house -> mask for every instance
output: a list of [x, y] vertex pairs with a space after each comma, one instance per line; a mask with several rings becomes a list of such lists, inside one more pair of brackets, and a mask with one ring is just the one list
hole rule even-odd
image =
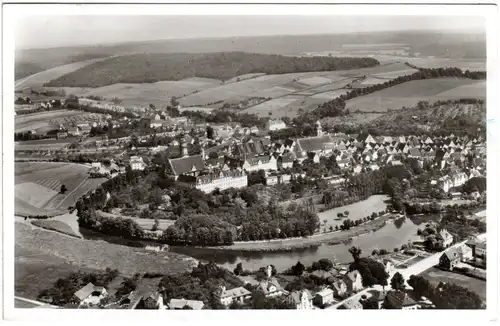
[[350, 293], [357, 292], [363, 289], [362, 280], [361, 274], [356, 270], [354, 270], [345, 275], [343, 279], [347, 287], [347, 292]]
[[342, 280], [338, 280], [332, 284], [332, 286], [334, 293], [335, 297], [344, 298], [347, 294], [347, 287], [346, 283]]
[[316, 294], [313, 300], [315, 304], [316, 305], [322, 307], [330, 304], [334, 302], [334, 291], [328, 288], [325, 288]]
[[286, 294], [288, 294], [288, 292], [284, 290], [276, 278], [272, 276], [272, 266], [268, 265], [266, 269], [267, 276], [266, 280], [260, 282], [257, 288], [257, 291], [259, 291], [265, 295], [267, 297], [277, 297]]
[[74, 136], [78, 136], [80, 135], [80, 131], [78, 127], [74, 126], [76, 127], [71, 126], [69, 127], [68, 127], [67, 131], [69, 135]]
[[409, 297], [407, 293], [400, 291], [391, 291], [386, 295], [383, 307], [385, 309], [393, 309], [412, 310], [416, 310], [420, 308], [419, 304], [411, 298]]
[[89, 134], [91, 130], [91, 129], [90, 125], [86, 124], [85, 126], [84, 124], [81, 128], [81, 133], [84, 134]]
[[472, 248], [464, 244], [457, 247], [457, 251], [461, 257], [462, 262], [463, 261], [467, 261], [473, 259], [473, 252]]
[[154, 291], [145, 293], [141, 293], [140, 291], [132, 291], [129, 295], [122, 299], [119, 303], [119, 308], [126, 309], [161, 309], [161, 310], [165, 309], [163, 301], [163, 297], [158, 291]]
[[471, 248], [473, 257], [484, 256], [486, 256], [486, 241], [483, 241], [476, 238], [470, 238], [466, 243], [467, 246]]
[[274, 174], [270, 175], [267, 175], [265, 181], [267, 186], [270, 186], [278, 184], [278, 179], [279, 179], [278, 175]]
[[385, 300], [386, 294], [387, 296], [387, 291], [376, 291], [376, 292], [372, 294], [372, 295], [369, 299], [369, 301], [376, 302], [378, 306], [378, 309], [381, 309]]
[[262, 170], [266, 171], [273, 170], [277, 170], [277, 160], [271, 155], [266, 155], [264, 156], [260, 156], [246, 159], [243, 164], [243, 169], [249, 172], [254, 171]]
[[68, 133], [64, 131], [60, 131], [58, 132], [57, 133], [57, 139], [63, 139], [68, 137]]
[[243, 302], [251, 297], [251, 292], [243, 287], [239, 287], [228, 290], [224, 286], [220, 286], [220, 288], [214, 294], [215, 298], [220, 301], [221, 305], [228, 306], [233, 302], [243, 303]]
[[281, 156], [281, 168], [285, 169], [288, 168], [292, 168], [295, 160], [296, 159], [294, 154], [290, 152], [288, 152]]
[[293, 305], [297, 310], [304, 310], [313, 309], [313, 298], [309, 290], [305, 289], [301, 291], [294, 291], [289, 294], [286, 299], [289, 303]]
[[143, 171], [145, 168], [146, 167], [142, 157], [136, 156], [131, 156], [130, 159], [130, 163], [129, 163], [132, 170], [134, 171], [136, 170]]
[[171, 299], [168, 305], [169, 309], [172, 310], [181, 310], [186, 309], [199, 310], [203, 309], [204, 305], [203, 301], [192, 300], [178, 299]]
[[450, 246], [453, 242], [453, 237], [446, 229], [442, 229], [439, 233], [440, 238], [443, 240], [443, 246], [446, 248]]
[[439, 260], [439, 267], [446, 270], [452, 271], [454, 267], [456, 267], [461, 260], [461, 257], [459, 253], [456, 248], [451, 248], [447, 250], [441, 255], [441, 256]]
[[274, 131], [283, 129], [287, 128], [285, 123], [280, 119], [270, 119], [266, 124], [266, 129], [269, 131]]
[[105, 288], [101, 286], [96, 286], [91, 283], [89, 283], [74, 293], [72, 301], [80, 305], [96, 305], [108, 294]]
[[350, 300], [346, 300], [343, 305], [342, 305], [338, 308], [341, 309], [358, 310], [363, 309], [363, 308], [362, 304], [356, 299], [348, 299]]

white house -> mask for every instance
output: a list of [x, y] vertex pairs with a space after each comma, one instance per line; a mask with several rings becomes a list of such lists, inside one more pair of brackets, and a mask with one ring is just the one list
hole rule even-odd
[[453, 237], [446, 229], [442, 229], [439, 233], [439, 235], [443, 241], [443, 246], [446, 248], [450, 246], [453, 242]]
[[334, 302], [334, 291], [328, 288], [325, 288], [316, 294], [315, 298], [314, 296], [314, 301], [316, 305], [320, 306], [324, 306], [330, 304]]
[[226, 286], [221, 286], [217, 292], [215, 293], [215, 297], [219, 300], [221, 304], [225, 306], [229, 306], [232, 302], [237, 301], [235, 302], [243, 303], [247, 298], [248, 300], [251, 296], [251, 292], [246, 289], [243, 287], [239, 287], [228, 290], [224, 287]]
[[361, 274], [356, 270], [354, 270], [345, 275], [343, 279], [347, 286], [347, 291], [350, 293], [357, 292], [363, 289], [362, 280]]
[[145, 164], [142, 158], [143, 157], [135, 156], [131, 156], [130, 159], [130, 166], [132, 170], [138, 170], [143, 171], [145, 168]]
[[74, 293], [74, 301], [80, 305], [96, 305], [108, 294], [105, 288], [100, 286], [96, 286], [92, 283], [88, 283], [88, 284], [81, 288], [81, 289]]

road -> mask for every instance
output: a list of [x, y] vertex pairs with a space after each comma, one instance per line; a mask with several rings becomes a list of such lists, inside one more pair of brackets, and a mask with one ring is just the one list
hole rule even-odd
[[[402, 275], [405, 280], [405, 284], [407, 288], [412, 289], [407, 282], [411, 275], [417, 275], [434, 266], [439, 264], [439, 259], [444, 251], [442, 251], [434, 254], [412, 265], [405, 269], [399, 269], [393, 270], [389, 275], [388, 282], [390, 285], [390, 281], [395, 273], [398, 272]], [[359, 299], [362, 295], [374, 290], [382, 291], [383, 287], [379, 285], [373, 286], [375, 287], [367, 288], [327, 308], [330, 309], [337, 309], [347, 301], [353, 299]], [[466, 243], [468, 241], [466, 240], [459, 243], [457, 243], [449, 247], [447, 250], [458, 247]], [[486, 233], [482, 233], [476, 237], [482, 240], [486, 239]]]

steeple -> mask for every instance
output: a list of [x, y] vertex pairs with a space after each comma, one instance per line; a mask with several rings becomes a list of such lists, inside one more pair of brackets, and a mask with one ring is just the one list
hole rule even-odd
[[317, 132], [317, 137], [321, 137], [323, 134], [323, 133], [320, 121], [319, 120], [316, 122]]

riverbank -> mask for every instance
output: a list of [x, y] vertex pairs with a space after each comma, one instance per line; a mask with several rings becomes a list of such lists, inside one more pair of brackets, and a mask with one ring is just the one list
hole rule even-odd
[[388, 213], [384, 215], [366, 223], [353, 227], [349, 230], [345, 231], [336, 231], [319, 234], [317, 234], [307, 237], [280, 239], [257, 241], [236, 242], [232, 245], [228, 246], [204, 247], [211, 249], [233, 251], [273, 252], [276, 251], [293, 251], [297, 249], [302, 249], [316, 247], [325, 243], [330, 245], [339, 244], [343, 242], [348, 241], [354, 237], [377, 230], [384, 226], [387, 221], [398, 216], [393, 214]]

